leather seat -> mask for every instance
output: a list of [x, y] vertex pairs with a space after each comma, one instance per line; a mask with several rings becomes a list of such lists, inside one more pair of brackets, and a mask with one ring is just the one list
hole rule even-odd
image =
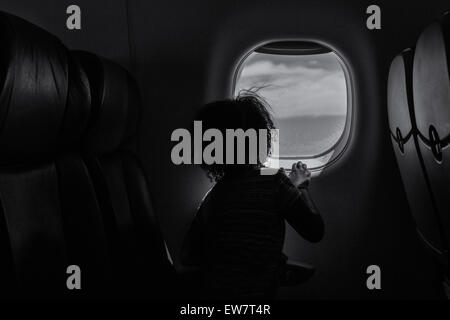
[[414, 109], [416, 118], [419, 141], [419, 147], [422, 154], [425, 168], [430, 181], [431, 188], [446, 237], [446, 243], [448, 243], [450, 231], [450, 203], [449, 199], [450, 169], [450, 81], [449, 77], [450, 67], [450, 14], [446, 13], [443, 17], [426, 28], [419, 37], [416, 47], [416, 53], [414, 59], [413, 82]]
[[430, 188], [430, 184], [424, 167], [421, 150], [419, 150], [412, 89], [412, 80], [414, 49], [407, 49], [393, 59], [390, 68], [388, 82], [388, 116], [392, 142], [411, 212], [416, 223], [419, 234], [426, 245], [441, 261], [447, 249], [443, 239], [441, 224]]
[[[90, 233], [82, 226], [70, 224], [70, 219], [95, 219], [99, 211], [91, 190], [90, 179], [80, 157], [74, 154], [89, 117], [90, 107], [87, 78], [62, 44], [55, 37], [17, 17], [1, 13], [0, 19], [2, 34], [2, 89], [0, 99], [0, 195], [3, 231], [2, 257], [10, 257], [9, 272], [1, 273], [2, 277], [11, 278], [9, 291], [2, 287], [3, 294], [8, 295], [13, 291], [20, 295], [44, 297], [49, 296], [60, 296], [66, 293], [66, 268], [75, 260], [69, 244], [66, 240], [66, 234], [75, 233], [81, 242], [74, 245], [79, 247]], [[81, 261], [76, 261], [88, 277], [92, 270]], [[87, 248], [90, 252], [101, 246], [102, 242], [98, 241]], [[76, 213], [65, 211], [75, 205], [80, 206]], [[77, 177], [77, 181], [67, 182], [73, 176]], [[90, 284], [86, 283], [86, 291], [90, 291]], [[65, 202], [66, 195], [72, 195]]]
[[[118, 273], [123, 275], [122, 291], [129, 295], [131, 291], [151, 291], [161, 296], [170, 294], [170, 283], [174, 276], [174, 272], [167, 255], [164, 242], [150, 201], [148, 185], [142, 168], [134, 153], [136, 146], [137, 125], [140, 118], [140, 101], [137, 86], [126, 70], [112, 62], [87, 52], [75, 52], [82, 64], [90, 83], [92, 102], [91, 119], [83, 140], [83, 154], [85, 162], [92, 177], [103, 215], [107, 224], [108, 237], [113, 249], [113, 261]], [[130, 288], [130, 284], [134, 284], [134, 288]]]
[[[0, 220], [0, 292], [3, 297], [76, 298], [131, 296], [159, 297], [169, 285], [171, 270], [156, 219], [151, 207], [146, 178], [134, 154], [133, 149], [139, 115], [137, 88], [126, 71], [113, 63], [86, 53], [72, 55], [58, 39], [41, 29], [15, 16], [0, 12], [0, 37], [3, 47], [0, 58]], [[81, 267], [81, 290], [68, 290], [66, 286], [66, 268], [73, 264]]]

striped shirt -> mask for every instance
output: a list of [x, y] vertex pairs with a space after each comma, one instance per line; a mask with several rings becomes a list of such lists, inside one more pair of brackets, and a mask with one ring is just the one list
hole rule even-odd
[[208, 297], [258, 298], [274, 296], [286, 258], [282, 253], [285, 231], [285, 219], [300, 233], [308, 239], [323, 224], [319, 214], [309, 197], [306, 189], [297, 189], [280, 169], [276, 175], [260, 175], [258, 169], [244, 176], [221, 179], [207, 195], [202, 203], [187, 235], [183, 248], [183, 262], [187, 265], [199, 265], [202, 269], [204, 290]]

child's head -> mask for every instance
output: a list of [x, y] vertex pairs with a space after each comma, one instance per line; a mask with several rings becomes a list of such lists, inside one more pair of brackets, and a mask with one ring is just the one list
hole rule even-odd
[[225, 164], [226, 154], [226, 144], [225, 140], [226, 134], [226, 129], [241, 129], [246, 132], [249, 129], [253, 129], [258, 133], [260, 129], [265, 129], [267, 133], [264, 138], [267, 140], [267, 150], [263, 150], [266, 155], [270, 155], [271, 147], [271, 129], [275, 129], [268, 105], [265, 100], [258, 96], [255, 92], [245, 91], [235, 98], [209, 103], [200, 109], [196, 117], [196, 121], [202, 121], [203, 132], [209, 129], [218, 129], [224, 138], [223, 145], [224, 146], [223, 153], [224, 164], [203, 164], [202, 167], [207, 173], [210, 178], [217, 181], [226, 175], [232, 175], [241, 173], [249, 169], [258, 168], [267, 160], [260, 158], [259, 145], [259, 133], [257, 136], [258, 155], [256, 164], [250, 161], [248, 139], [246, 140], [245, 149], [245, 164], [236, 164], [236, 146], [234, 149], [234, 164]]

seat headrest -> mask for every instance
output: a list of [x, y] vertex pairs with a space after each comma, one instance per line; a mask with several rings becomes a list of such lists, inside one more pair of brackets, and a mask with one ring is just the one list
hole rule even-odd
[[58, 39], [42, 29], [15, 16], [0, 12], [0, 41], [2, 45], [0, 56], [0, 164], [19, 164], [47, 157], [79, 139], [89, 115], [89, 92], [87, 79], [78, 66], [78, 62], [69, 56], [68, 51]]
[[447, 13], [438, 21], [432, 24], [425, 29], [420, 36], [417, 43], [414, 61], [413, 78], [413, 91], [416, 120], [419, 133], [425, 143], [428, 144], [435, 154], [437, 161], [441, 157], [440, 150], [448, 144], [450, 137], [450, 14]]
[[113, 62], [88, 52], [80, 51], [76, 51], [72, 53], [78, 57], [87, 75], [89, 81], [92, 99], [91, 103], [91, 115], [84, 140], [84, 150], [89, 153], [98, 155], [110, 153], [126, 145], [136, 133], [140, 114], [140, 98], [136, 83], [125, 69]]
[[407, 49], [394, 58], [390, 66], [388, 81], [388, 109], [389, 125], [391, 134], [403, 153], [403, 145], [411, 138], [415, 125], [412, 121], [414, 118], [412, 107], [413, 102], [412, 93], [412, 77], [413, 57], [414, 53], [413, 49]]

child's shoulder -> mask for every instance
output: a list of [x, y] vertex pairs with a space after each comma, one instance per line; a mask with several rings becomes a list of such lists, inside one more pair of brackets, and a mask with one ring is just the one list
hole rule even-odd
[[284, 169], [285, 168], [278, 168], [280, 169], [272, 168], [262, 168], [260, 171], [260, 176], [269, 180], [289, 180]]
[[290, 183], [290, 181], [285, 172], [283, 168], [279, 169], [265, 168], [261, 169], [256, 171], [249, 175], [238, 177], [232, 180], [233, 184], [247, 184], [268, 185]]

